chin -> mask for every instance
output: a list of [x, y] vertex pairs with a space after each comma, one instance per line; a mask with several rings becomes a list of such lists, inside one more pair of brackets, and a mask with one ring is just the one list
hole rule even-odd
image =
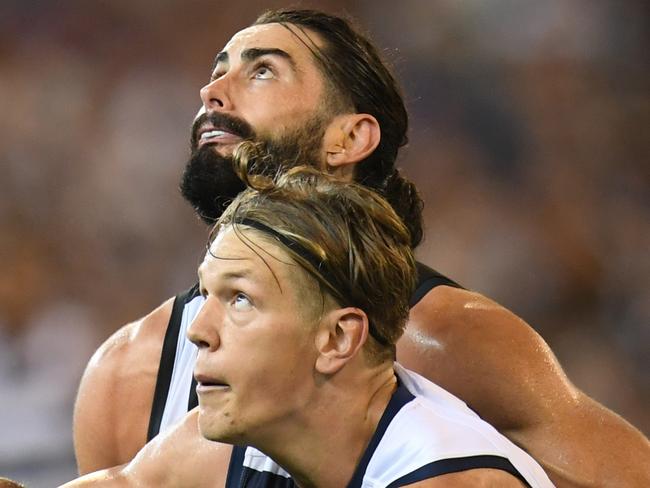
[[232, 157], [235, 151], [239, 144], [239, 143], [235, 144], [227, 144], [229, 145], [216, 144], [212, 145], [214, 152], [218, 154], [222, 157], [227, 158]]
[[227, 414], [210, 414], [200, 410], [198, 421], [200, 434], [205, 438], [209, 440], [214, 441], [231, 444], [237, 444], [242, 437], [235, 427], [233, 419]]

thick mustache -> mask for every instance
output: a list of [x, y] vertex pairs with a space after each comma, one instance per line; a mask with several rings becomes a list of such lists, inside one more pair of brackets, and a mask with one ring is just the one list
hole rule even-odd
[[229, 115], [216, 112], [212, 112], [202, 114], [195, 120], [192, 126], [191, 146], [194, 151], [197, 147], [199, 135], [198, 132], [203, 124], [209, 123], [217, 129], [224, 130], [244, 139], [254, 139], [255, 133], [251, 125], [242, 119]]

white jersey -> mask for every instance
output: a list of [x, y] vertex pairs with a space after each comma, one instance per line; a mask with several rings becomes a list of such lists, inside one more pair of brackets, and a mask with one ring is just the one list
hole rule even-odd
[[[533, 488], [553, 486], [545, 473], [535, 461], [481, 419], [459, 399], [422, 377], [395, 364], [395, 369], [400, 381], [400, 386], [390, 402], [364, 457], [349, 487], [387, 487], [400, 486], [445, 473], [482, 467], [507, 470]], [[149, 439], [178, 422], [197, 402], [192, 376], [197, 349], [187, 338], [187, 330], [199, 311], [204, 301], [198, 292], [197, 285], [175, 299], [163, 347], [148, 434]], [[288, 473], [261, 452], [252, 448], [235, 447], [229, 468], [227, 488], [282, 488], [295, 486]], [[442, 284], [452, 286], [459, 285], [425, 267], [420, 272], [420, 284], [411, 305], [413, 305], [432, 288]]]
[[184, 293], [177, 296], [174, 302], [172, 312], [164, 340], [148, 431], [148, 441], [162, 431], [167, 430], [181, 420], [190, 409], [197, 404], [193, 374], [198, 348], [187, 339], [187, 332], [190, 325], [198, 313], [205, 300], [200, 294], [197, 284]]
[[[532, 488], [546, 488], [554, 486], [541, 467], [526, 453], [511, 442], [483, 420], [458, 398], [417, 374], [395, 364], [395, 370], [400, 381], [350, 482], [347, 488], [381, 488], [402, 486], [449, 473], [480, 468], [489, 468], [507, 471]], [[289, 488], [295, 486], [288, 473], [257, 449], [249, 447], [235, 447], [228, 475], [227, 488]]]
[[198, 347], [187, 339], [187, 331], [190, 325], [200, 310], [205, 300], [201, 295], [195, 297], [184, 306], [177, 345], [169, 391], [167, 397], [160, 427], [161, 431], [167, 430], [187, 414], [188, 410], [188, 403], [191, 391], [194, 368], [198, 351]]
[[[187, 331], [204, 301], [199, 292], [197, 284], [176, 297], [164, 341], [148, 432], [148, 440], [177, 423], [187, 411], [197, 405], [195, 385], [192, 380], [194, 363], [198, 349], [187, 339]], [[413, 306], [434, 287], [442, 285], [460, 287], [457, 283], [418, 261], [417, 265], [418, 277], [418, 285], [412, 296], [410, 305]]]

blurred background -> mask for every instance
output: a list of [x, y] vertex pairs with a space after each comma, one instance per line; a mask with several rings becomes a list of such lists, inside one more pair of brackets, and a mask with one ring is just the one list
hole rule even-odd
[[[419, 249], [420, 259], [456, 280], [501, 302], [531, 323], [551, 345], [572, 380], [585, 391], [650, 434], [650, 257], [650, 109], [649, 28], [647, 3], [640, 0], [420, 0], [370, 0], [351, 2], [333, 0], [292, 4], [354, 15], [383, 49], [403, 84], [411, 116], [411, 143], [402, 153], [399, 166], [418, 184], [426, 202], [426, 239]], [[189, 127], [199, 105], [198, 89], [207, 81], [214, 55], [236, 31], [251, 23], [262, 9], [288, 5], [276, 1], [85, 0], [2, 0], [0, 7], [0, 311], [0, 475], [17, 478], [34, 487], [52, 486], [75, 476], [71, 429], [72, 406], [79, 378], [94, 349], [119, 326], [141, 316], [194, 282], [207, 231], [178, 194], [178, 181], [188, 153]]]

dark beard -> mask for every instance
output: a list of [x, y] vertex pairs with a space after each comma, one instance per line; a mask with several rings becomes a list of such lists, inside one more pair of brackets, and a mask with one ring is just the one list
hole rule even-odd
[[[194, 123], [191, 143], [192, 151], [182, 176], [180, 187], [182, 195], [192, 206], [203, 221], [210, 225], [214, 223], [238, 194], [247, 188], [235, 172], [233, 165], [233, 156], [221, 156], [212, 145], [205, 145], [197, 149], [196, 144], [196, 130], [204, 120], [203, 116]], [[325, 122], [323, 117], [316, 116], [298, 128], [276, 139], [251, 136], [247, 138], [261, 143], [263, 154], [268, 154], [263, 168], [253, 165], [254, 171], [272, 176], [285, 169], [301, 164], [317, 166], [321, 164], [320, 152], [325, 129]], [[252, 130], [245, 129], [237, 133], [242, 136], [254, 134]], [[237, 121], [237, 125], [231, 125], [228, 127], [249, 127], [242, 121]]]
[[183, 173], [180, 185], [181, 194], [192, 206], [203, 221], [210, 225], [214, 223], [237, 195], [245, 189], [245, 185], [235, 172], [233, 168], [233, 156], [222, 156], [210, 145], [204, 145], [197, 151], [193, 151]]

